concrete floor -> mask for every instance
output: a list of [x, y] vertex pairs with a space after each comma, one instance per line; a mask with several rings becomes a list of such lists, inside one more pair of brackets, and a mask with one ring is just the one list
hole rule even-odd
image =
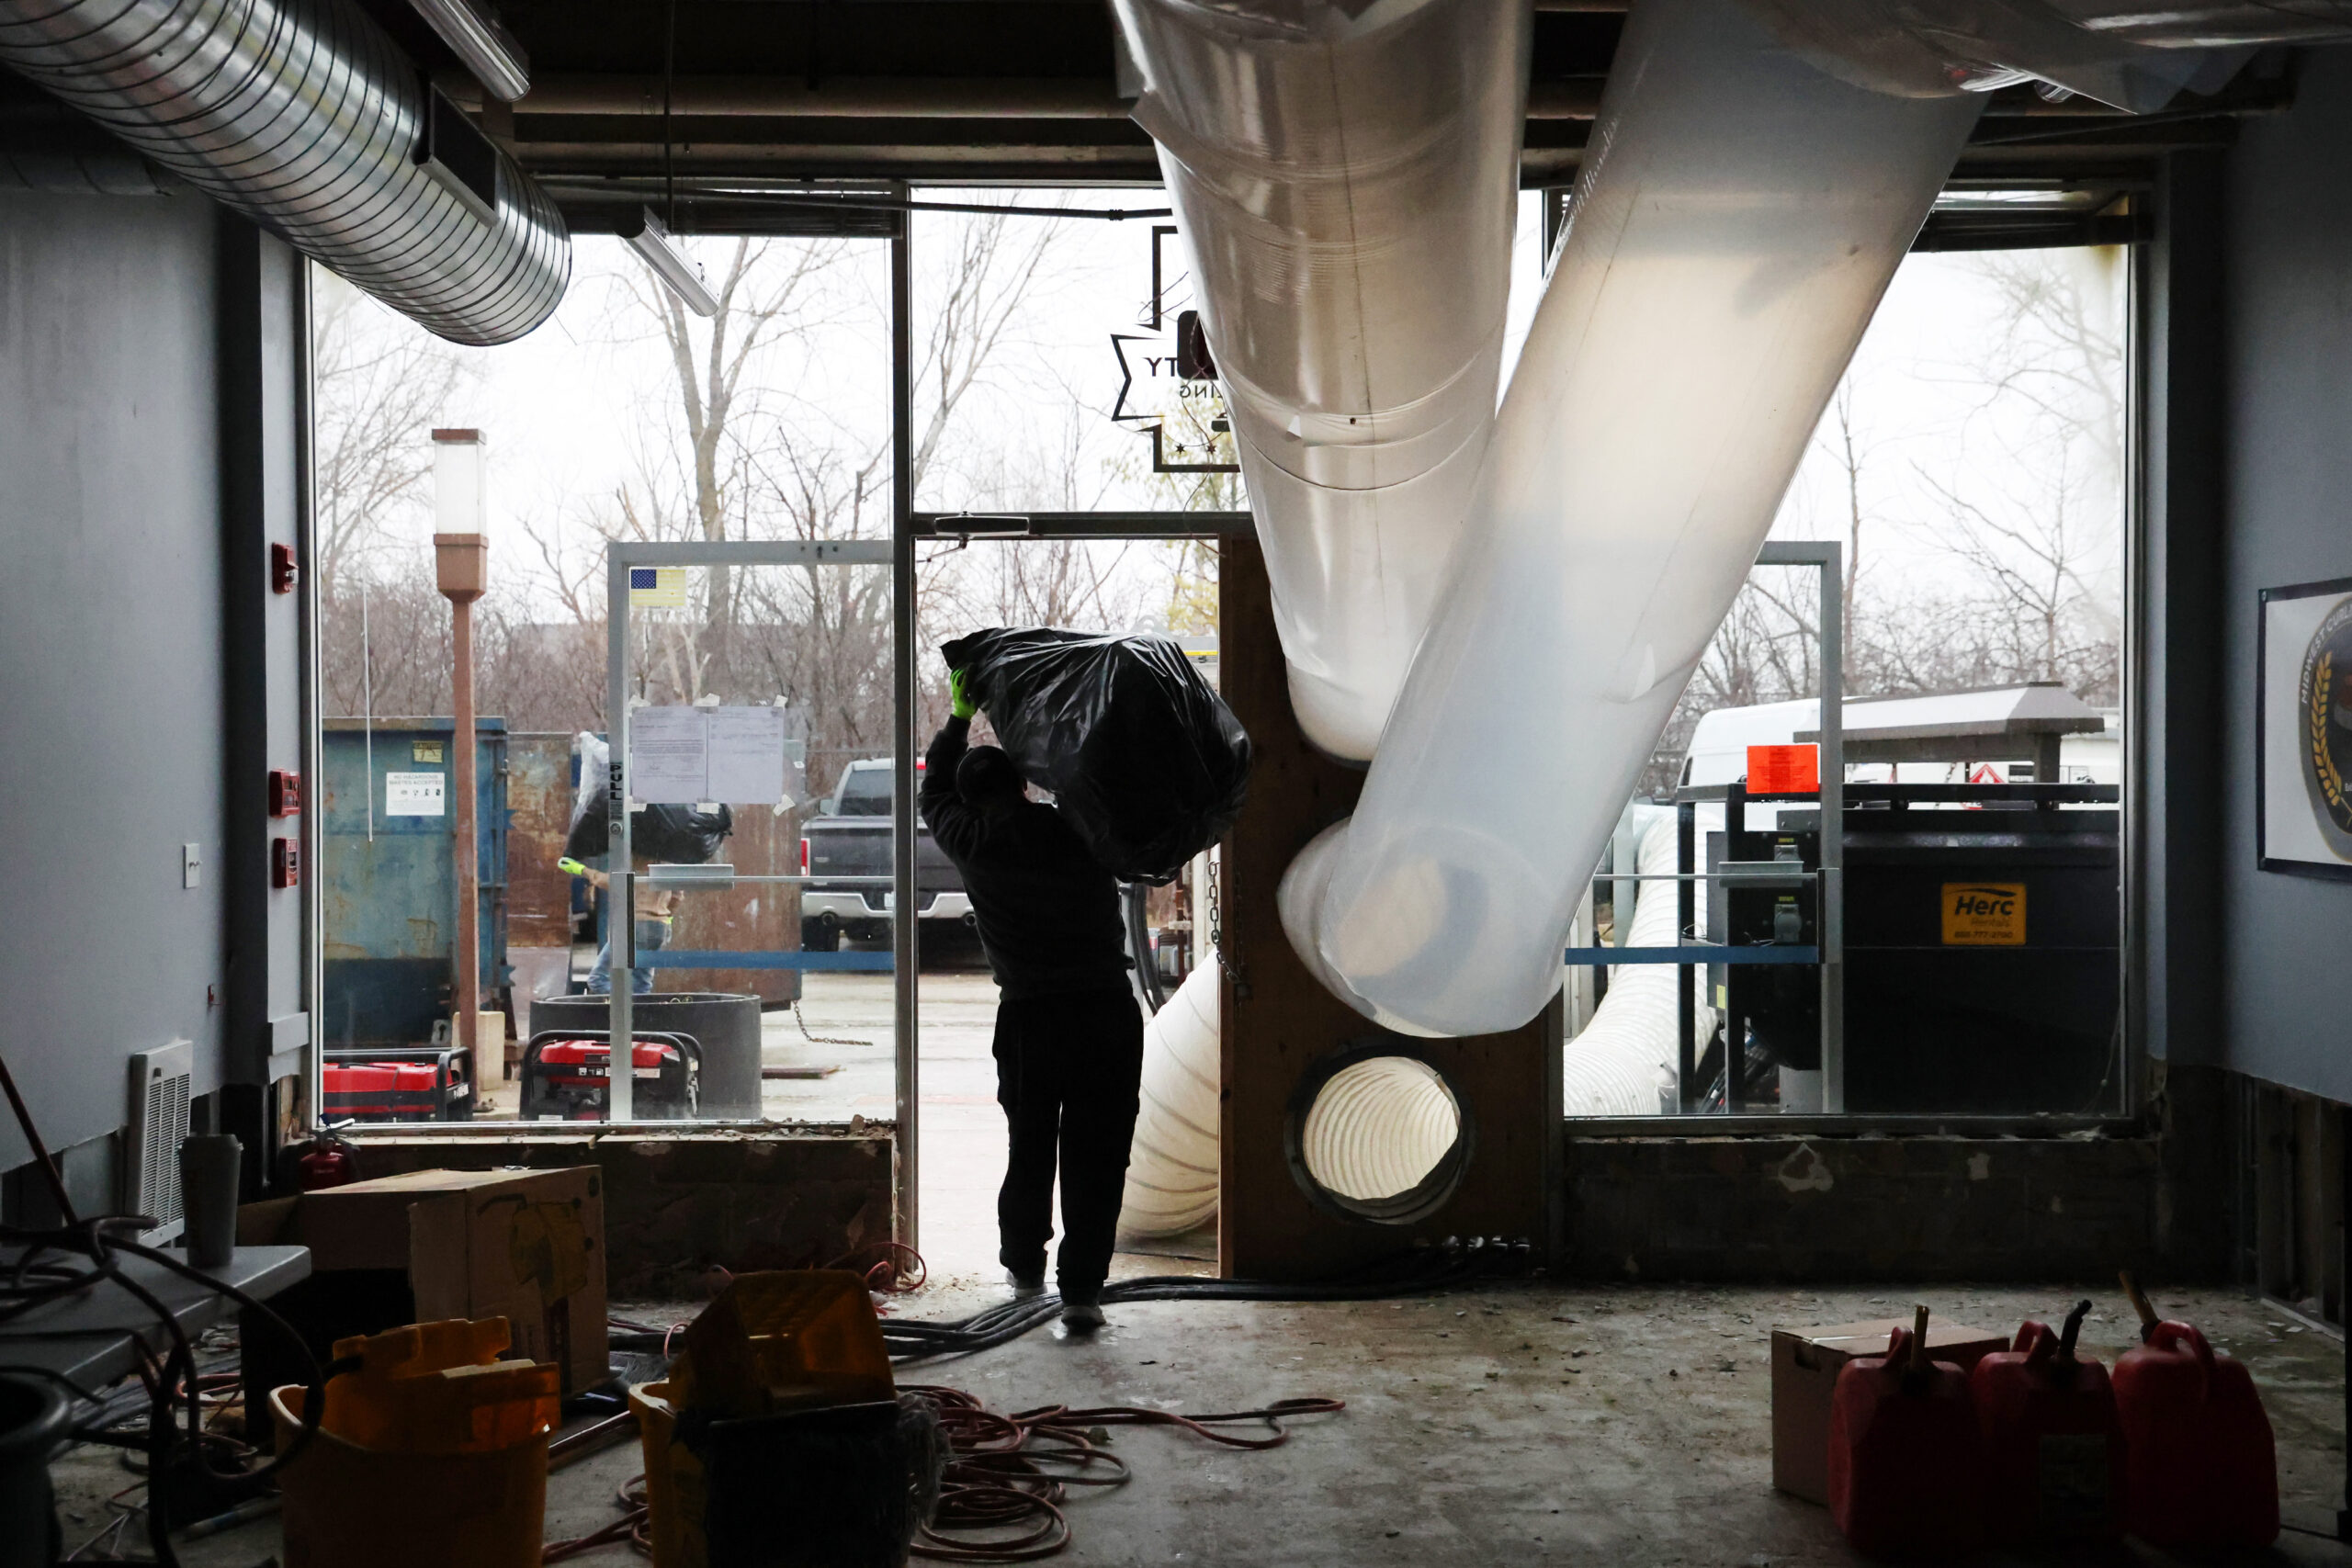
[[[1148, 1303], [1114, 1309], [1113, 1325], [1091, 1342], [1047, 1332], [963, 1361], [908, 1370], [901, 1380], [959, 1386], [1002, 1410], [1059, 1402], [1216, 1411], [1305, 1393], [1347, 1399], [1346, 1414], [1301, 1423], [1286, 1447], [1261, 1454], [1218, 1450], [1171, 1431], [1117, 1431], [1115, 1448], [1136, 1470], [1129, 1486], [1074, 1503], [1072, 1563], [1479, 1564], [1530, 1562], [1725, 1564], [1854, 1562], [1822, 1510], [1770, 1488], [1768, 1335], [1771, 1326], [1903, 1314], [1916, 1297], [1905, 1291], [1562, 1289], [1535, 1282], [1409, 1302], [1311, 1305]], [[2207, 1326], [2257, 1371], [2278, 1434], [2289, 1519], [2331, 1530], [2343, 1472], [2342, 1345], [2227, 1292], [2183, 1292], [2162, 1303]], [[581, 1533], [611, 1516], [604, 1499], [641, 1463], [621, 1449], [557, 1478], [549, 1535]], [[2060, 1290], [1930, 1290], [1918, 1298], [1959, 1322], [2011, 1327], [2024, 1314], [2055, 1317], [2076, 1297]], [[2352, 1563], [2335, 1542], [2287, 1532], [2273, 1562]], [[2109, 1359], [2130, 1310], [2117, 1300], [2086, 1328]], [[944, 1298], [908, 1305], [927, 1317], [966, 1309]], [[1161, 1270], [1156, 1261], [1127, 1258], [1120, 1271]]]
[[[1310, 1305], [1148, 1303], [1114, 1309], [1112, 1326], [1090, 1341], [1046, 1331], [981, 1356], [906, 1371], [901, 1381], [956, 1385], [1001, 1408], [1113, 1403], [1200, 1412], [1315, 1393], [1348, 1400], [1344, 1415], [1300, 1422], [1287, 1447], [1261, 1454], [1217, 1450], [1170, 1431], [1117, 1431], [1115, 1448], [1136, 1472], [1130, 1485], [1075, 1501], [1073, 1564], [1457, 1564], [1544, 1562], [1754, 1565], [1855, 1562], [1821, 1510], [1770, 1488], [1768, 1336], [1771, 1327], [1904, 1314], [1916, 1295], [1908, 1290], [1565, 1288], [1534, 1281], [1409, 1302]], [[2278, 1436], [2287, 1520], [2310, 1530], [2331, 1530], [2344, 1471], [2342, 1345], [2242, 1296], [2201, 1290], [2160, 1296], [2165, 1312], [2199, 1322], [2256, 1371]], [[549, 1487], [548, 1538], [582, 1534], [612, 1518], [613, 1489], [642, 1467], [634, 1448], [623, 1446], [557, 1473]], [[1942, 1315], [1984, 1328], [2061, 1314], [2075, 1296], [2066, 1290], [1932, 1288], [1917, 1293]], [[111, 1455], [85, 1449], [59, 1468], [69, 1495], [68, 1545], [85, 1540], [105, 1518], [101, 1498], [128, 1483]], [[190, 1565], [248, 1568], [281, 1550], [274, 1522], [261, 1522], [186, 1549]], [[2352, 1564], [2352, 1551], [2290, 1529], [2269, 1562]], [[923, 1316], [961, 1315], [983, 1294], [965, 1287], [922, 1292], [901, 1309]], [[2105, 1359], [2123, 1337], [2129, 1309], [2103, 1300], [2084, 1337]], [[1166, 1271], [1162, 1260], [1123, 1256], [1119, 1272]], [[632, 1562], [618, 1546], [579, 1561]]]

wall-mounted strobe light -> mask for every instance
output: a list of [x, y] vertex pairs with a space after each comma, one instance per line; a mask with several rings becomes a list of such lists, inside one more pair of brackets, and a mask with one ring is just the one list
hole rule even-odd
[[488, 9], [471, 0], [411, 0], [412, 6], [458, 57], [486, 92], [509, 104], [523, 99], [529, 90], [527, 54]]
[[715, 316], [718, 303], [707, 286], [699, 267], [678, 248], [666, 228], [650, 208], [643, 208], [634, 230], [625, 228], [620, 234], [688, 310], [702, 317]]

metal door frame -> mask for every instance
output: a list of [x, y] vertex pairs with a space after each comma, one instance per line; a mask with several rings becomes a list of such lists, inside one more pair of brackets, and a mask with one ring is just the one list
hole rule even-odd
[[[894, 744], [897, 785], [892, 810], [893, 944], [896, 1103], [899, 1153], [901, 1239], [913, 1246], [913, 1188], [917, 1167], [913, 1140], [919, 1096], [914, 1017], [917, 920], [903, 917], [914, 906], [915, 819], [912, 782], [912, 554], [900, 540], [650, 542], [614, 540], [607, 544], [608, 863], [613, 866], [605, 912], [607, 936], [614, 947], [613, 969], [622, 977], [610, 995], [610, 1037], [633, 1040], [633, 997], [627, 973], [637, 967], [628, 791], [630, 569], [646, 567], [891, 567], [894, 640]], [[607, 1067], [607, 1126], [633, 1122], [633, 1076]], [[849, 967], [808, 964], [805, 954], [768, 954], [774, 967]], [[803, 876], [778, 875], [760, 880], [798, 883]]]

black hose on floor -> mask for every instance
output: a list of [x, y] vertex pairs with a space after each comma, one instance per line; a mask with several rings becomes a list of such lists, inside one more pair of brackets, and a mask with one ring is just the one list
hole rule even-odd
[[[1105, 1306], [1157, 1301], [1339, 1302], [1374, 1300], [1434, 1292], [1483, 1280], [1525, 1274], [1532, 1253], [1526, 1239], [1449, 1238], [1441, 1246], [1419, 1247], [1341, 1280], [1323, 1282], [1276, 1282], [1191, 1276], [1150, 1276], [1111, 1281], [1099, 1297]], [[880, 1326], [894, 1363], [969, 1354], [1007, 1344], [1059, 1318], [1062, 1303], [1056, 1294], [1001, 1303], [959, 1321], [935, 1322], [885, 1316]], [[666, 1333], [613, 1332], [607, 1341], [614, 1351], [662, 1351]]]

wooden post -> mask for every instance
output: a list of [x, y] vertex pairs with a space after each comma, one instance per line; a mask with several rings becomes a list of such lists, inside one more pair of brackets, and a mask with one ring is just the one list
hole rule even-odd
[[458, 900], [453, 1006], [453, 1039], [467, 1051], [471, 1072], [479, 1077], [485, 1069], [476, 1035], [481, 1002], [477, 806], [477, 749], [470, 608], [485, 589], [487, 545], [481, 535], [435, 535], [439, 591], [452, 603], [452, 732], [450, 762], [451, 818]]
[[[1327, 992], [1298, 960], [1280, 925], [1274, 892], [1292, 858], [1315, 834], [1352, 810], [1363, 774], [1316, 752], [1300, 732], [1291, 708], [1263, 559], [1255, 539], [1229, 536], [1220, 545], [1220, 690], [1252, 738], [1255, 760], [1248, 803], [1223, 845], [1221, 927], [1230, 967], [1220, 988], [1222, 1083], [1219, 1260], [1225, 1277], [1295, 1280], [1331, 1277], [1447, 1235], [1526, 1238], [1542, 1262], [1556, 1252], [1561, 1175], [1560, 998], [1520, 1029], [1502, 1034], [1430, 1042], [1391, 1035]], [[1354, 1043], [1385, 1039], [1424, 1057], [1443, 1075], [1464, 1109], [1474, 1145], [1454, 1195], [1420, 1222], [1396, 1225], [1337, 1213], [1315, 1200], [1291, 1167], [1288, 1149], [1294, 1101], [1305, 1076], [1322, 1059]]]

